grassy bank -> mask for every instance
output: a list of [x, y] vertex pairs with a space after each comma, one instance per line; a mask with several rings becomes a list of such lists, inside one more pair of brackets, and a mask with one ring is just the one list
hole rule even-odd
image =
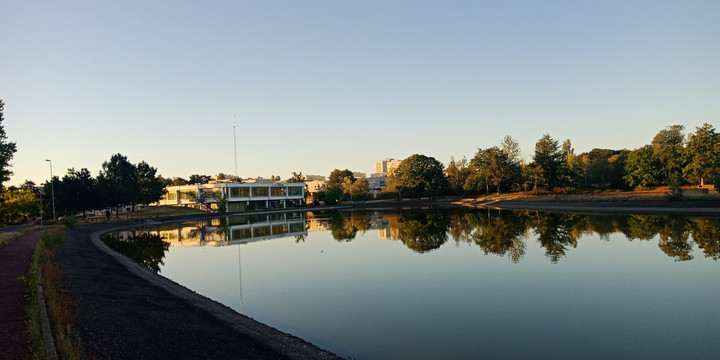
[[27, 307], [27, 312], [29, 320], [28, 329], [31, 341], [30, 350], [32, 359], [47, 359], [46, 344], [42, 328], [41, 306], [37, 296], [37, 285], [42, 286], [47, 308], [48, 316], [52, 330], [55, 347], [59, 359], [80, 359], [80, 348], [73, 334], [72, 324], [75, 316], [75, 309], [61, 286], [60, 269], [55, 260], [55, 249], [66, 237], [66, 229], [62, 227], [55, 227], [44, 235], [36, 247], [31, 265], [30, 272], [27, 278], [21, 278], [25, 285], [29, 301]]

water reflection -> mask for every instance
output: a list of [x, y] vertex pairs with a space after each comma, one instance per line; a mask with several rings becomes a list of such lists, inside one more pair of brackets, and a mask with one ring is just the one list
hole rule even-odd
[[[351, 241], [358, 232], [376, 228], [380, 239], [400, 240], [406, 247], [418, 253], [424, 253], [438, 248], [451, 238], [457, 243], [466, 243], [478, 245], [485, 253], [506, 257], [518, 263], [526, 253], [526, 241], [535, 239], [544, 250], [547, 257], [551, 262], [556, 263], [568, 255], [570, 251], [578, 246], [578, 241], [582, 236], [596, 234], [607, 242], [612, 234], [621, 233], [630, 241], [637, 240], [649, 241], [657, 237], [659, 249], [676, 261], [685, 261], [693, 259], [692, 249], [694, 241], [703, 251], [705, 256], [717, 260], [720, 255], [720, 218], [693, 218], [677, 216], [556, 213], [533, 211], [472, 211], [453, 209], [436, 209], [432, 210], [404, 210], [384, 212], [337, 212], [320, 214], [334, 238], [339, 241]], [[326, 228], [318, 226], [322, 231]]]
[[156, 272], [160, 271], [160, 265], [163, 265], [163, 258], [170, 245], [169, 243], [164, 241], [161, 235], [144, 232], [129, 231], [131, 232], [114, 233], [103, 235], [103, 240], [108, 246], [132, 259], [134, 261]]
[[[409, 249], [420, 254], [436, 250], [451, 239], [457, 244], [465, 243], [478, 246], [485, 254], [506, 257], [517, 264], [526, 254], [527, 242], [534, 240], [543, 248], [549, 261], [556, 264], [578, 246], [578, 241], [582, 236], [596, 234], [607, 242], [612, 234], [621, 233], [629, 241], [637, 240], [648, 241], [656, 238], [661, 251], [676, 261], [687, 261], [693, 259], [693, 242], [702, 250], [704, 256], [717, 261], [720, 256], [720, 218], [694, 218], [678, 216], [559, 213], [532, 211], [499, 211], [493, 210], [471, 211], [464, 209], [426, 209], [416, 210], [326, 212], [310, 213], [297, 212], [262, 215], [229, 216], [162, 226], [143, 231], [124, 232], [107, 237], [108, 244], [156, 271], [162, 262], [162, 252], [169, 246], [220, 246], [286, 237], [295, 237], [296, 243], [304, 243], [309, 232], [328, 231], [337, 242], [348, 242], [370, 230], [376, 230], [379, 239], [398, 240]], [[136, 238], [138, 234], [154, 235]]]

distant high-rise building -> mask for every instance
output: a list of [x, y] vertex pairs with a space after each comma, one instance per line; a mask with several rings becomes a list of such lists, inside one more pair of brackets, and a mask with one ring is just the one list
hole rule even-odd
[[402, 161], [390, 158], [384, 160], [376, 161], [374, 165], [375, 173], [378, 174], [383, 174], [381, 175], [386, 176], [391, 172], [399, 166]]

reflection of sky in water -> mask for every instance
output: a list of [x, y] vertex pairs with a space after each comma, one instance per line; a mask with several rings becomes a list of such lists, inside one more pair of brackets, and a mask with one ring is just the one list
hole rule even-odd
[[475, 244], [457, 243], [451, 238], [437, 249], [421, 254], [409, 250], [402, 242], [378, 238], [377, 230], [368, 230], [349, 242], [335, 241], [329, 232], [310, 232], [304, 242], [291, 237], [220, 247], [171, 247], [165, 258], [161, 274], [239, 311], [241, 306], [239, 268], [242, 264], [242, 309], [244, 314], [305, 339], [339, 354], [360, 359], [425, 358], [706, 358], [719, 353], [720, 313], [717, 308], [720, 291], [717, 262], [703, 256], [701, 250], [694, 245], [692, 261], [676, 262], [658, 248], [658, 236], [649, 241], [628, 240], [620, 233], [611, 234], [606, 242], [595, 235], [583, 235], [558, 263], [551, 263], [533, 233], [525, 239], [526, 253], [519, 263], [513, 263], [506, 257], [487, 255]]

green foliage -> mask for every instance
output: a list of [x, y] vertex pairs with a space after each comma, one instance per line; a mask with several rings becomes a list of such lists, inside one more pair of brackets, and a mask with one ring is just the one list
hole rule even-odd
[[40, 208], [38, 199], [33, 192], [25, 190], [7, 190], [1, 194], [2, 203], [0, 205], [0, 212], [8, 223], [16, 223], [23, 222], [29, 218], [39, 215]]
[[634, 150], [627, 155], [627, 159], [625, 163], [625, 174], [623, 178], [630, 187], [637, 188], [646, 188], [660, 183], [661, 173], [659, 161], [653, 155], [652, 146], [648, 145]]
[[65, 226], [69, 229], [72, 229], [78, 226], [79, 222], [76, 216], [72, 215], [70, 216], [64, 217], [62, 221]]
[[343, 170], [335, 169], [330, 173], [328, 180], [327, 187], [342, 187], [344, 182], [345, 182], [345, 178], [349, 178], [353, 183], [356, 180], [352, 172], [348, 169]]
[[366, 178], [362, 177], [354, 182], [351, 186], [349, 190], [350, 195], [356, 197], [366, 197], [369, 193], [369, 184]]
[[460, 194], [470, 173], [470, 169], [468, 165], [467, 159], [463, 157], [461, 160], [457, 160], [453, 157], [451, 157], [451, 160], [445, 172], [449, 188], [450, 191], [455, 194]]
[[299, 183], [303, 182], [303, 177], [302, 172], [296, 173], [297, 172], [292, 172], [292, 176], [284, 182], [291, 183]]
[[565, 157], [559, 146], [558, 141], [553, 139], [549, 134], [545, 134], [536, 144], [533, 158], [534, 166], [533, 176], [535, 189], [551, 190], [559, 186], [563, 186], [560, 175], [560, 169]]
[[664, 184], [679, 183], [682, 179], [682, 171], [685, 162], [684, 155], [684, 149], [685, 139], [682, 132], [684, 128], [682, 125], [672, 125], [661, 131], [653, 138], [652, 143], [653, 155], [661, 165], [663, 170]]
[[211, 179], [210, 175], [206, 175], [192, 174], [189, 178], [187, 182], [187, 184], [207, 184]]
[[14, 156], [14, 155], [17, 150], [15, 142], [9, 142], [6, 133], [2, 124], [4, 120], [4, 101], [0, 99], [0, 186], [5, 182], [9, 180], [10, 176], [13, 174], [10, 170], [10, 162]]
[[341, 187], [337, 186], [331, 187], [327, 186], [324, 192], [318, 193], [322, 195], [322, 201], [327, 205], [333, 205], [339, 203], [343, 196], [343, 191]]
[[115, 154], [107, 161], [102, 164], [102, 169], [97, 180], [98, 192], [105, 206], [116, 207], [127, 204], [134, 204], [138, 203], [141, 190], [137, 172], [135, 166], [128, 161], [126, 157], [120, 154]]
[[713, 126], [706, 123], [701, 127], [696, 127], [696, 134], [689, 134], [689, 140], [685, 149], [685, 161], [687, 164], [683, 170], [684, 177], [693, 182], [697, 181], [700, 185], [704, 185], [705, 179], [713, 180], [716, 175], [720, 174], [720, 134], [718, 134]]
[[156, 202], [161, 199], [165, 192], [164, 185], [160, 176], [156, 175], [157, 171], [156, 168], [152, 167], [144, 161], [142, 161], [136, 165], [136, 172], [140, 187], [140, 190], [138, 198], [138, 202], [142, 204], [148, 204]]
[[423, 155], [415, 154], [402, 161], [394, 173], [394, 181], [398, 181], [396, 186], [401, 196], [404, 191], [413, 197], [422, 196], [438, 196], [447, 186], [447, 181], [444, 175], [444, 165], [434, 158]]
[[669, 187], [670, 187], [671, 192], [665, 196], [666, 200], [669, 201], [684, 201], [685, 199], [684, 195], [684, 191], [677, 182], [672, 182]]

